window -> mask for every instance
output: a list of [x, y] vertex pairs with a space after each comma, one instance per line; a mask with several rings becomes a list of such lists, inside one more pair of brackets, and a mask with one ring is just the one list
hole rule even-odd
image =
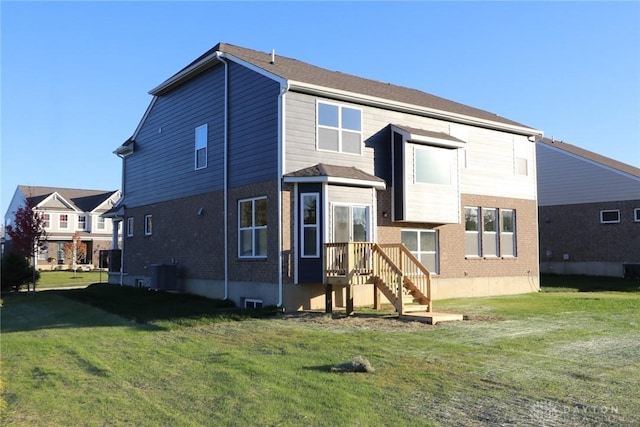
[[438, 272], [438, 235], [437, 230], [402, 230], [401, 235], [401, 241], [422, 264], [432, 273], [437, 274]]
[[144, 232], [146, 236], [152, 235], [152, 215], [145, 215], [144, 224]]
[[208, 127], [205, 123], [205, 125], [200, 126], [195, 129], [195, 170], [203, 169], [207, 167], [207, 151], [208, 139], [207, 135]]
[[370, 211], [368, 206], [346, 205], [333, 205], [333, 219], [332, 223], [333, 233], [333, 241], [337, 243], [352, 242], [364, 242], [368, 241], [369, 235], [369, 223]]
[[97, 219], [97, 229], [100, 230], [105, 230], [106, 226], [104, 217], [99, 216]]
[[416, 183], [421, 183], [447, 185], [451, 185], [451, 170], [453, 150], [435, 147], [414, 147], [414, 179]]
[[244, 301], [244, 307], [248, 309], [261, 309], [263, 306], [263, 302], [261, 299], [247, 298]]
[[475, 207], [465, 207], [465, 256], [480, 257], [480, 252], [479, 225], [478, 220], [479, 208]]
[[498, 241], [497, 224], [498, 220], [497, 215], [497, 209], [491, 208], [483, 208], [482, 211], [483, 222], [482, 239], [483, 256], [498, 256]]
[[316, 258], [319, 257], [319, 226], [318, 203], [319, 197], [318, 193], [303, 193], [301, 196], [301, 222], [302, 230], [301, 234], [302, 242], [302, 257], [312, 257]]
[[49, 249], [48, 245], [45, 245], [44, 247], [39, 250], [38, 251], [38, 260], [43, 261], [45, 261], [49, 259]]
[[500, 252], [501, 256], [510, 256], [512, 257], [516, 255], [515, 228], [515, 210], [501, 209], [500, 212]]
[[127, 235], [128, 237], [132, 237], [134, 234], [134, 219], [133, 217], [129, 217], [128, 219], [127, 217]]
[[634, 221], [636, 222], [640, 222], [640, 208], [635, 208], [634, 211]]
[[259, 258], [267, 256], [267, 201], [266, 197], [252, 199], [240, 200], [238, 205], [239, 213], [238, 257], [242, 258]]
[[43, 228], [48, 229], [50, 228], [51, 224], [50, 218], [50, 214], [46, 213], [42, 213], [41, 216], [42, 224]]
[[79, 215], [78, 218], [78, 225], [77, 229], [80, 230], [86, 230], [86, 216], [82, 215]]
[[59, 228], [63, 229], [67, 229], [68, 227], [68, 215], [66, 214], [60, 214], [59, 217]]
[[333, 104], [318, 102], [317, 107], [317, 148], [323, 150], [355, 154], [361, 154], [362, 138], [362, 110]]
[[619, 223], [620, 221], [620, 211], [618, 210], [603, 210], [601, 211], [600, 212], [600, 222], [604, 224], [607, 223]]

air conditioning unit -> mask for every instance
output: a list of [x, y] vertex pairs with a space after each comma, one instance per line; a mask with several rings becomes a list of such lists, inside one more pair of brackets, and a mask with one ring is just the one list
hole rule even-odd
[[150, 268], [151, 275], [150, 288], [156, 290], [178, 290], [177, 271], [177, 265], [173, 264], [152, 264]]

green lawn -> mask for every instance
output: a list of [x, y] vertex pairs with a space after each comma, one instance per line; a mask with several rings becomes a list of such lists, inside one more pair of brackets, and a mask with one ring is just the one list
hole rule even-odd
[[108, 281], [108, 273], [105, 271], [102, 272], [98, 271], [78, 271], [74, 273], [73, 271], [40, 271], [40, 278], [37, 283], [37, 289], [66, 287], [77, 286], [86, 286], [93, 283], [106, 282]]
[[[207, 426], [211, 425], [256, 426], [305, 426], [454, 425], [581, 426], [612, 425], [633, 426], [640, 425], [640, 291], [575, 292], [583, 278], [575, 278], [561, 286], [569, 290], [516, 296], [439, 301], [437, 308], [466, 314], [471, 320], [434, 326], [396, 320], [390, 312], [358, 311], [354, 317], [314, 314], [292, 315], [266, 311], [266, 317], [251, 317], [249, 312], [225, 312], [219, 302], [186, 296], [99, 284], [83, 290], [48, 290], [35, 295], [19, 294], [6, 296], [2, 310], [2, 374], [7, 408], [2, 415], [2, 425], [82, 426]], [[333, 373], [330, 368], [361, 355], [376, 369], [373, 373]]]

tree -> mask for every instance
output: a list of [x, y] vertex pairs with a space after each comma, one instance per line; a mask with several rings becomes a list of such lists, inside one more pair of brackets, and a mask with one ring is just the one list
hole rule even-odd
[[36, 211], [34, 203], [28, 198], [24, 205], [19, 207], [15, 213], [13, 224], [5, 226], [5, 230], [10, 239], [10, 251], [25, 258], [31, 257], [33, 264], [33, 270], [32, 279], [34, 293], [37, 279], [36, 271], [35, 267], [38, 253], [44, 250], [46, 243], [47, 236], [44, 227], [44, 220], [42, 214]]
[[2, 292], [13, 291], [17, 291], [24, 285], [30, 283], [34, 276], [39, 279], [39, 272], [37, 272], [33, 266], [31, 266], [27, 258], [14, 252], [7, 252], [2, 257], [1, 270], [2, 268], [1, 281], [1, 288]]
[[81, 241], [81, 236], [79, 232], [75, 232], [72, 238], [72, 241], [65, 244], [63, 248], [64, 251], [65, 259], [71, 260], [72, 269], [76, 272], [78, 261], [85, 259], [87, 252], [87, 245]]

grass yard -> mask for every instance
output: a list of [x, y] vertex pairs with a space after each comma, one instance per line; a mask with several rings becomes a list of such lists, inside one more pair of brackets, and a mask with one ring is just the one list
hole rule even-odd
[[40, 280], [38, 280], [36, 289], [68, 287], [77, 286], [87, 286], [94, 283], [107, 282], [108, 278], [108, 273], [105, 271], [78, 271], [74, 273], [73, 271], [40, 271]]
[[[436, 309], [462, 312], [472, 320], [435, 326], [396, 320], [391, 312], [358, 311], [355, 317], [329, 316], [319, 313], [287, 314], [226, 311], [219, 303], [194, 297], [97, 284], [83, 290], [48, 290], [35, 295], [17, 294], [6, 296], [2, 310], [2, 374], [6, 407], [1, 416], [3, 426], [129, 426], [273, 426], [396, 426], [478, 426], [482, 425], [561, 426], [640, 425], [640, 292], [629, 284], [626, 291], [578, 292], [586, 278], [573, 278], [537, 294], [503, 297], [439, 301]], [[376, 370], [371, 373], [333, 373], [330, 369], [357, 356], [364, 356]]]

